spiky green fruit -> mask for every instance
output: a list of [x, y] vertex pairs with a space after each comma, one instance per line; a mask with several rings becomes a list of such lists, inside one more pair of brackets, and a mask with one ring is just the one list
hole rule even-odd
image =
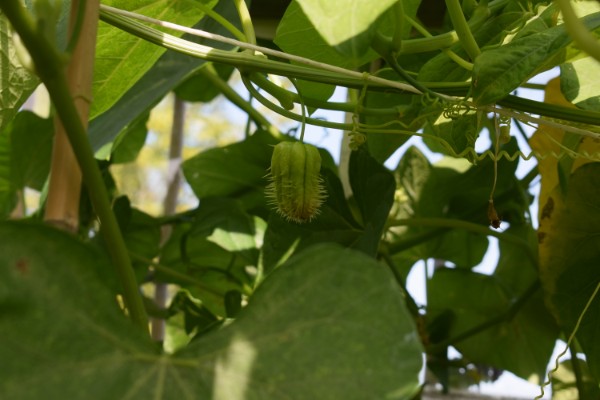
[[325, 192], [320, 175], [321, 157], [316, 147], [302, 142], [282, 142], [274, 147], [271, 163], [270, 176], [271, 182], [267, 188], [267, 195], [279, 214], [288, 220], [300, 223], [308, 222], [316, 216], [325, 197]]

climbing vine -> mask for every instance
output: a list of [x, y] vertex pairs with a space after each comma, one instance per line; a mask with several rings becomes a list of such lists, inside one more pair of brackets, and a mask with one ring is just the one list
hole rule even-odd
[[[93, 382], [101, 398], [374, 398], [415, 398], [438, 383], [444, 389], [496, 380], [503, 370], [552, 388], [556, 396], [576, 386], [579, 399], [598, 398], [600, 376], [600, 354], [596, 345], [599, 272], [600, 89], [596, 86], [600, 8], [594, 1], [527, 2], [518, 0], [469, 1], [447, 0], [434, 13], [418, 0], [353, 1], [292, 0], [276, 18], [277, 29], [266, 34], [258, 12], [271, 12], [264, 1], [184, 0], [5, 0], [0, 5], [0, 213], [0, 331], [5, 333], [0, 350], [4, 365], [0, 377], [0, 391], [9, 398], [76, 397]], [[173, 125], [169, 180], [162, 186], [177, 188], [181, 173], [199, 202], [195, 208], [174, 211], [174, 189], [170, 190], [164, 216], [148, 214], [115, 187], [111, 167], [125, 160], [134, 162], [144, 144], [148, 114], [170, 92], [179, 106]], [[182, 132], [183, 102], [211, 102], [220, 94], [248, 116], [240, 142], [194, 152], [178, 166], [187, 133]], [[307, 125], [344, 132], [341, 160], [310, 142]], [[25, 102], [42, 82], [53, 104], [48, 119], [26, 110]], [[491, 237], [499, 244], [493, 272], [482, 274], [476, 268], [491, 250]], [[426, 300], [419, 300], [409, 282], [419, 268], [426, 274]], [[300, 134], [281, 132], [264, 108], [297, 124]], [[550, 360], [558, 339], [567, 339], [571, 360]], [[24, 213], [25, 189], [42, 193], [38, 208]], [[317, 111], [345, 113], [344, 123], [316, 117]], [[240, 96], [230, 76], [235, 69], [251, 99]], [[559, 76], [546, 83], [532, 83], [531, 78], [550, 70]], [[412, 144], [418, 140], [440, 161], [434, 163]], [[524, 88], [544, 92], [543, 102], [525, 97]], [[516, 174], [519, 161], [532, 161], [529, 172]], [[346, 89], [346, 100], [332, 101], [336, 87]], [[399, 162], [390, 166], [390, 155], [403, 148]], [[426, 381], [419, 378], [423, 367], [430, 372]]]

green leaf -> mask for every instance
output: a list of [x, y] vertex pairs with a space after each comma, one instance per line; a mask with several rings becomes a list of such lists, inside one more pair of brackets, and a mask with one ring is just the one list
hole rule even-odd
[[[539, 234], [540, 250], [540, 274], [550, 309], [561, 327], [569, 334], [573, 331], [577, 320], [581, 315], [595, 288], [600, 282], [598, 267], [600, 260], [600, 237], [598, 231], [600, 224], [600, 214], [597, 205], [600, 200], [600, 163], [591, 163], [580, 167], [571, 175], [567, 193], [563, 197], [560, 188], [556, 188], [548, 198], [541, 214]], [[595, 316], [600, 312], [600, 298], [596, 296], [582, 321], [576, 336], [585, 353], [592, 373], [596, 378], [600, 378], [600, 344], [597, 339], [600, 334], [600, 324]]]
[[[473, 97], [476, 104], [481, 105], [491, 104], [503, 98], [531, 77], [540, 71], [541, 65], [546, 69], [552, 66], [546, 63], [573, 41], [566, 31], [563, 24], [541, 32], [518, 38], [503, 46], [485, 51], [476, 58], [473, 73]], [[587, 29], [592, 30], [600, 27], [600, 12], [582, 18], [581, 21]]]
[[[94, 68], [94, 100], [90, 114], [91, 119], [105, 112], [119, 100], [157, 61], [166, 49], [150, 43], [102, 22], [98, 29], [98, 36], [96, 48], [96, 62]], [[194, 0], [145, 0], [137, 1], [133, 4], [123, 0], [107, 0], [104, 4], [119, 8], [127, 8], [131, 11], [185, 26], [192, 26], [204, 17], [204, 13]], [[215, 6], [217, 0], [202, 0], [203, 6], [210, 9]], [[179, 37], [183, 34], [175, 32], [171, 34]]]
[[[424, 139], [428, 147], [434, 151], [450, 155], [455, 157], [460, 154], [465, 150], [474, 148], [477, 139], [479, 134], [479, 129], [477, 121], [477, 112], [470, 112], [455, 118], [448, 118], [441, 114], [434, 122], [426, 124], [424, 133], [431, 136]], [[446, 146], [450, 146], [449, 150]]]
[[53, 140], [54, 136], [54, 125], [52, 119], [43, 119], [28, 111], [24, 111], [17, 114], [7, 129], [12, 138], [11, 142], [11, 159], [12, 179], [16, 186], [20, 188], [29, 187], [37, 190], [41, 190], [49, 174]]
[[132, 326], [118, 309], [113, 295], [96, 279], [94, 268], [110, 268], [103, 257], [68, 235], [50, 228], [23, 224], [7, 223], [0, 225], [0, 236], [12, 239], [0, 242], [0, 326], [3, 336], [0, 346], [0, 356], [4, 362], [0, 377], [0, 392], [7, 398], [30, 399], [49, 398], [141, 399], [158, 398], [270, 399], [285, 396], [291, 399], [351, 399], [375, 398], [408, 399], [418, 391], [422, 352], [413, 321], [404, 307], [404, 300], [389, 273], [374, 260], [360, 253], [329, 245], [316, 246], [295, 257], [266, 279], [233, 323], [199, 338], [174, 356], [161, 353], [145, 334]]
[[[177, 97], [185, 101], [192, 102], [210, 102], [222, 92], [208, 79], [202, 73], [195, 73], [175, 88], [175, 93]], [[224, 81], [228, 81], [234, 69], [232, 66], [219, 64], [215, 64], [214, 67], [219, 77]]]
[[390, 171], [371, 157], [366, 150], [361, 148], [351, 153], [349, 165], [349, 178], [354, 196], [362, 217], [362, 224], [365, 232], [356, 247], [371, 255], [376, 254], [384, 227], [394, 200], [396, 185], [394, 177]]
[[19, 223], [2, 223], [0, 227], [0, 256], [0, 326], [3, 338], [0, 344], [0, 357], [6, 361], [0, 373], [0, 392], [7, 398], [31, 399], [42, 398], [48, 399], [92, 397], [99, 399], [123, 398], [129, 390], [155, 392], [155, 386], [136, 388], [134, 382], [144, 382], [151, 370], [148, 364], [136, 356], [144, 354], [150, 358], [160, 357], [156, 348], [147, 337], [147, 333], [141, 332], [119, 310], [113, 294], [97, 277], [96, 270], [112, 268], [103, 254], [92, 250], [66, 233], [48, 227]]
[[150, 114], [142, 114], [122, 131], [117, 137], [111, 147], [111, 161], [113, 164], [124, 163], [129, 163], [135, 161], [138, 155], [145, 143], [148, 131], [146, 125]]
[[[103, 113], [94, 118], [90, 123], [89, 134], [90, 141], [94, 150], [98, 150], [105, 144], [110, 142], [128, 125], [142, 114], [149, 111], [155, 105], [170, 91], [176, 87], [197, 69], [202, 67], [205, 61], [175, 52], [166, 52], [158, 60], [131, 88], [124, 93], [120, 93], [113, 106]], [[233, 3], [221, 1], [214, 7], [214, 11], [229, 20], [239, 24], [239, 19]], [[204, 18], [193, 27], [217, 34], [227, 35], [227, 31], [211, 18]], [[231, 46], [210, 42], [211, 47], [229, 50]], [[207, 44], [205, 39], [192, 38], [185, 38], [201, 44]]]
[[[465, 160], [453, 159], [444, 159], [441, 165], [432, 166], [424, 155], [416, 147], [411, 147], [406, 152], [394, 172], [398, 187], [397, 201], [391, 215], [396, 219], [425, 218], [434, 219], [451, 218], [481, 221], [486, 212], [482, 206], [488, 206], [485, 194], [473, 193], [471, 185], [461, 183], [461, 181], [478, 170]], [[389, 229], [387, 238], [392, 249], [403, 243], [411, 243], [410, 248], [402, 249], [394, 258], [396, 263], [407, 268], [412, 266], [416, 261], [433, 257], [442, 260], [449, 261], [462, 268], [472, 268], [481, 261], [488, 247], [487, 237], [464, 230], [416, 226], [396, 226]], [[455, 198], [463, 194], [466, 199], [457, 202]], [[491, 175], [492, 171], [486, 168], [486, 172]], [[412, 243], [415, 238], [420, 238], [416, 243]], [[482, 181], [479, 176], [479, 185]], [[476, 218], [471, 217], [474, 213]]]
[[[408, 94], [403, 94], [391, 91], [378, 92], [372, 91], [367, 91], [365, 98], [365, 106], [376, 109], [383, 109], [394, 110], [393, 113], [386, 115], [373, 115], [365, 114], [364, 118], [366, 124], [373, 125], [381, 125], [389, 123], [393, 121], [398, 124], [397, 128], [407, 131], [415, 131], [422, 128], [423, 120], [417, 118], [420, 111], [425, 111], [421, 99]], [[378, 162], [383, 163], [402, 145], [412, 136], [404, 132], [396, 134], [374, 133], [369, 132], [367, 135], [367, 144], [369, 152]], [[397, 74], [391, 71], [383, 71], [379, 75], [380, 77], [396, 81], [400, 80]]]
[[238, 195], [247, 191], [263, 191], [267, 182], [266, 177], [271, 158], [272, 148], [277, 142], [268, 132], [258, 131], [245, 140], [225, 147], [209, 149], [185, 161], [182, 166], [184, 176], [194, 192], [199, 198]]
[[[510, 371], [523, 378], [543, 381], [545, 371], [554, 347], [558, 332], [552, 319], [545, 310], [541, 294], [528, 301], [524, 307], [512, 318], [496, 324], [484, 331], [453, 344], [470, 362], [479, 363]], [[505, 312], [515, 299], [513, 295], [507, 292], [494, 277], [477, 273], [462, 269], [452, 269], [445, 268], [436, 271], [428, 286], [428, 314], [432, 319], [448, 310], [455, 315], [448, 334], [449, 338], [458, 335]]]
[[590, 57], [579, 59], [569, 63], [561, 64], [561, 90], [567, 100], [581, 108], [588, 110], [600, 111], [600, 85], [597, 81], [597, 77], [600, 72], [600, 66], [596, 60]]
[[375, 2], [360, 0], [340, 0], [333, 2], [328, 2], [317, 0], [297, 0], [304, 13], [325, 41], [331, 46], [336, 46], [342, 54], [356, 58], [362, 56], [369, 48], [372, 37], [375, 32], [378, 18], [395, 3], [395, 0], [384, 0]]
[[[220, 332], [199, 339], [178, 355], [182, 360], [205, 355], [217, 360], [219, 372], [213, 394], [218, 398], [229, 399], [236, 398], [242, 390], [246, 399], [278, 398], [283, 395], [293, 399], [316, 399], [410, 398], [418, 387], [417, 376], [421, 366], [421, 349], [413, 322], [405, 308], [402, 297], [389, 273], [372, 259], [358, 252], [331, 245], [313, 246], [299, 254], [269, 276], [254, 294], [248, 307], [242, 311], [234, 323]], [[192, 369], [178, 368], [182, 379], [197, 379], [213, 372], [199, 364]]]
[[49, 119], [43, 119], [28, 111], [24, 111], [17, 114], [13, 120], [0, 132], [0, 216], [4, 218], [9, 215], [16, 205], [17, 197], [17, 191], [22, 190], [26, 187], [41, 190], [48, 176], [50, 163], [53, 135], [53, 122]]
[[[274, 41], [280, 48], [286, 52], [318, 61], [346, 68], [355, 68], [372, 60], [378, 57], [377, 54], [371, 51], [365, 55], [355, 59], [354, 58], [342, 55], [332, 47], [334, 44], [325, 41], [316, 27], [319, 24], [312, 25], [305, 12], [300, 6], [299, 2], [294, 0], [289, 5], [277, 28], [276, 35]], [[338, 11], [337, 16], [342, 15], [339, 11], [341, 5], [335, 4]]]
[[164, 282], [172, 282], [189, 289], [195, 296], [202, 300], [205, 306], [214, 314], [225, 316], [226, 294], [231, 291], [242, 292], [253, 284], [253, 279], [246, 271], [246, 267], [257, 267], [259, 251], [261, 247], [266, 226], [265, 222], [257, 217], [251, 216], [244, 211], [240, 202], [226, 198], [210, 198], [202, 200], [200, 206], [193, 215], [193, 223], [177, 226], [161, 251], [161, 264], [169, 267], [193, 279], [189, 280], [177, 279], [160, 271], [156, 273], [157, 279]]
[[[498, 45], [510, 31], [523, 25], [526, 14], [523, 10], [516, 12], [505, 12], [500, 15], [489, 18], [480, 28], [473, 31], [473, 34], [479, 46], [481, 47]], [[426, 82], [464, 82], [471, 78], [471, 72], [460, 66], [445, 53], [442, 52], [433, 57], [420, 68], [418, 72], [418, 80]], [[457, 43], [449, 49], [464, 59], [468, 59], [467, 54], [461, 44]]]
[[17, 203], [17, 188], [13, 179], [11, 164], [11, 136], [8, 130], [6, 129], [0, 131], [0, 218], [4, 219], [10, 215]]
[[0, 122], [0, 132], [14, 117], [20, 108], [39, 83], [39, 79], [22, 65], [17, 56], [16, 50], [12, 39], [12, 35], [10, 25], [5, 16], [0, 11], [0, 90]]

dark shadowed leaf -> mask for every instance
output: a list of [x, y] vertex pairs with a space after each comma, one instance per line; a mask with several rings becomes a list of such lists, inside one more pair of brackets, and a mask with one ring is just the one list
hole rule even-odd
[[18, 399], [60, 398], [131, 399], [164, 398], [261, 399], [282, 397], [293, 399], [354, 399], [375, 398], [408, 399], [418, 390], [422, 351], [413, 322], [391, 275], [374, 260], [357, 252], [325, 244], [312, 248], [287, 263], [265, 280], [233, 323], [222, 329], [203, 336], [175, 355], [162, 354], [146, 335], [132, 325], [118, 309], [116, 299], [98, 280], [94, 268], [110, 268], [105, 258], [66, 234], [46, 227], [6, 223], [0, 226], [0, 237], [11, 239], [0, 241], [0, 328], [3, 333], [0, 349], [4, 367], [0, 370], [0, 390], [4, 397]]

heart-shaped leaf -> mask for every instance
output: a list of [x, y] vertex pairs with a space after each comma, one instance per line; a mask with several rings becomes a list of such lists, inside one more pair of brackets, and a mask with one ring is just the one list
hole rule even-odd
[[415, 326], [404, 305], [403, 297], [389, 272], [373, 259], [361, 253], [332, 245], [321, 245], [305, 250], [275, 271], [263, 282], [234, 322], [224, 328], [201, 337], [175, 355], [162, 354], [144, 333], [135, 328], [118, 309], [116, 299], [97, 277], [96, 269], [111, 267], [101, 254], [64, 233], [45, 227], [28, 224], [4, 223], [0, 228], [0, 300], [0, 357], [4, 364], [0, 372], [0, 394], [9, 399], [53, 399], [76, 398], [112, 399], [183, 398], [240, 399], [354, 399], [375, 398], [408, 399], [418, 390], [418, 376], [422, 363], [422, 352]]

